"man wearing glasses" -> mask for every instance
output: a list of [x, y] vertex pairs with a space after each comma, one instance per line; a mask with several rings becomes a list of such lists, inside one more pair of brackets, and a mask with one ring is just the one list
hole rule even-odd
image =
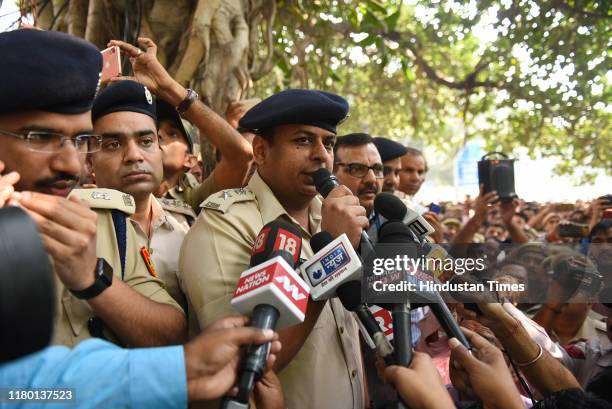
[[381, 157], [374, 143], [373, 139], [370, 135], [363, 133], [353, 133], [338, 138], [334, 147], [334, 173], [337, 178], [339, 183], [348, 187], [355, 196], [359, 199], [360, 205], [365, 208], [371, 225], [376, 217], [374, 210], [374, 198], [381, 191], [384, 177], [384, 170]]
[[135, 232], [125, 221], [125, 213], [133, 212], [134, 204], [131, 196], [110, 190], [75, 189], [87, 154], [98, 151], [101, 146], [101, 137], [92, 133], [91, 106], [98, 87], [102, 61], [99, 51], [92, 44], [62, 33], [25, 29], [0, 34], [0, 52], [5, 58], [0, 68], [3, 84], [0, 96], [0, 162], [4, 162], [6, 173], [20, 176], [9, 196], [8, 204], [22, 207], [31, 216], [38, 227], [45, 247], [52, 259], [57, 279], [57, 300], [53, 343], [74, 346], [81, 340], [95, 336], [110, 336], [125, 345], [136, 346], [168, 345], [181, 342], [186, 334], [186, 322], [184, 313], [165, 291], [161, 282], [149, 276], [144, 263], [138, 256]]

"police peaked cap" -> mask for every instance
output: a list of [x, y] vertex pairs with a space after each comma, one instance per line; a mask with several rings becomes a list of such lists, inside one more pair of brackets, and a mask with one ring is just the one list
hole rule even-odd
[[239, 127], [245, 130], [256, 132], [265, 129], [270, 129], [278, 125], [297, 124], [302, 124], [314, 126], [336, 133], [336, 126], [348, 117], [349, 104], [345, 99], [337, 95], [323, 91], [299, 89], [288, 89], [268, 97], [249, 110], [239, 121]]

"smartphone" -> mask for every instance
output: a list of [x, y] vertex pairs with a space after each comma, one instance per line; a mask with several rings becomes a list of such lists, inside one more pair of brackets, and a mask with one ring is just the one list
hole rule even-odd
[[555, 211], [558, 212], [571, 212], [571, 211], [575, 210], [575, 205], [571, 203], [558, 203], [556, 204], [555, 205]]
[[430, 202], [429, 209], [430, 211], [436, 214], [440, 214], [442, 210], [442, 207], [439, 205], [432, 202], [431, 204]]
[[103, 58], [103, 65], [101, 75], [101, 83], [107, 83], [111, 78], [123, 75], [122, 74], [121, 65], [120, 48], [117, 46], [112, 46], [100, 52]]
[[583, 224], [572, 223], [559, 224], [559, 236], [564, 237], [585, 237], [588, 232], [588, 226]]

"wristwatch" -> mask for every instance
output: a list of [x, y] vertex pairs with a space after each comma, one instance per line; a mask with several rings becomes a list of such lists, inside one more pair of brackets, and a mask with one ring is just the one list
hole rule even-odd
[[190, 107], [193, 103], [195, 101], [199, 99], [199, 96], [197, 92], [196, 92], [192, 89], [187, 89], [187, 94], [185, 98], [176, 108], [176, 109], [180, 115], [184, 114]]
[[104, 258], [98, 258], [96, 263], [95, 274], [96, 278], [93, 284], [88, 288], [81, 290], [70, 290], [75, 297], [85, 300], [95, 297], [111, 286], [113, 275], [113, 268], [108, 264]]

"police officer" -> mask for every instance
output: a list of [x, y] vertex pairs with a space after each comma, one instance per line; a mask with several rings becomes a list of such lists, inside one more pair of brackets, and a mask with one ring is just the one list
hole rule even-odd
[[202, 201], [211, 194], [223, 189], [244, 186], [253, 156], [251, 145], [234, 129], [222, 118], [202, 103], [195, 91], [183, 87], [172, 78], [156, 58], [157, 47], [153, 41], [147, 38], [141, 38], [137, 41], [145, 51], [134, 46], [118, 40], [113, 40], [108, 44], [119, 46], [126, 55], [131, 59], [136, 81], [144, 85], [154, 94], [174, 107], [182, 117], [186, 119], [199, 129], [201, 137], [206, 137], [210, 143], [220, 151], [222, 159], [216, 166], [215, 170], [206, 179], [201, 185], [194, 187], [188, 185], [183, 187], [179, 195], [172, 197], [182, 199], [191, 206], [197, 214]]
[[187, 202], [188, 194], [200, 184], [194, 175], [188, 171], [197, 164], [197, 158], [194, 154], [194, 145], [192, 137], [193, 130], [187, 121], [182, 120], [175, 107], [159, 98], [156, 102], [156, 115], [158, 123], [158, 136], [163, 155], [164, 178], [156, 195], [162, 197]]
[[377, 137], [372, 141], [378, 150], [384, 167], [384, 177], [382, 191], [393, 193], [399, 186], [401, 168], [401, 159], [408, 151], [405, 146], [395, 141], [381, 137]]
[[99, 94], [93, 103], [92, 116], [95, 131], [102, 136], [101, 149], [87, 157], [96, 174], [98, 187], [115, 189], [134, 196], [136, 211], [130, 218], [138, 238], [140, 256], [147, 266], [150, 275], [160, 278], [165, 284], [170, 295], [185, 308], [186, 302], [179, 283], [178, 271], [178, 255], [181, 244], [189, 228], [189, 220], [195, 220], [195, 215], [189, 206], [180, 201], [155, 198], [153, 194], [159, 187], [163, 176], [162, 153], [159, 142], [156, 124], [156, 102], [148, 89], [142, 85], [130, 80], [113, 82]]
[[[303, 236], [302, 259], [313, 256], [308, 240], [318, 231], [325, 230], [336, 236], [346, 232], [354, 246], [358, 245], [360, 233], [367, 225], [365, 210], [345, 185], [335, 189], [323, 201], [317, 194], [311, 174], [322, 167], [332, 168], [336, 126], [347, 116], [348, 102], [336, 95], [319, 91], [292, 89], [273, 95], [252, 108], [240, 121], [239, 126], [257, 133], [252, 145], [258, 169], [245, 188], [225, 190], [208, 198], [202, 205], [202, 211], [183, 243], [179, 265], [188, 297], [201, 326], [234, 312], [230, 301], [240, 274], [249, 267], [250, 251], [261, 228], [267, 223], [280, 217], [300, 230]], [[286, 396], [288, 407], [304, 409], [315, 408], [360, 409], [364, 408], [364, 387], [357, 325], [352, 315], [345, 310], [337, 298], [326, 302], [309, 302], [304, 323], [279, 331], [283, 348], [276, 365]]]
[[100, 148], [100, 136], [93, 134], [90, 109], [98, 86], [102, 62], [100, 52], [88, 42], [62, 33], [25, 29], [0, 34], [0, 52], [3, 56], [0, 74], [4, 80], [0, 96], [0, 160], [6, 164], [5, 172], [16, 171], [21, 176], [9, 203], [26, 209], [38, 226], [45, 247], [51, 257], [58, 280], [54, 343], [73, 346], [81, 340], [95, 336], [109, 336], [127, 345], [142, 346], [178, 343], [184, 339], [186, 332], [185, 314], [163, 288], [163, 283], [149, 275], [138, 253], [134, 230], [126, 221], [126, 213], [134, 212], [134, 204], [131, 196], [110, 190], [73, 190], [70, 199], [66, 199], [78, 182], [85, 155]]

